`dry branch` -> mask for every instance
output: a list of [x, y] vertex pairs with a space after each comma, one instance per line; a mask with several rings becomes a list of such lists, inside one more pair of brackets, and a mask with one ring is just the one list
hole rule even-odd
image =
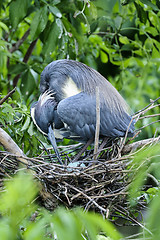
[[0, 143], [8, 152], [13, 154], [19, 157], [16, 158], [23, 163], [26, 164], [28, 164], [28, 161], [22, 157], [26, 157], [24, 153], [23, 152], [13, 140], [1, 127], [0, 129]]
[[21, 39], [19, 39], [16, 43], [11, 46], [13, 47], [9, 50], [10, 52], [11, 53], [12, 53], [17, 50], [18, 50], [20, 46], [21, 46], [28, 36], [30, 32], [30, 29], [28, 29], [24, 34]]
[[4, 98], [0, 100], [0, 105], [1, 105], [14, 93], [16, 89], [16, 87], [8, 93]]
[[159, 137], [146, 139], [142, 140], [129, 144], [125, 145], [122, 150], [122, 154], [124, 155], [130, 153], [130, 152], [134, 152], [138, 149], [144, 146], [146, 146], [150, 144], [156, 143], [160, 141], [160, 135]]
[[[31, 55], [33, 51], [38, 39], [36, 39], [33, 41], [32, 42], [27, 50], [27, 51], [24, 57], [23, 62], [26, 63], [28, 62], [29, 58]], [[17, 74], [13, 80], [13, 86], [16, 87], [16, 86], [21, 75], [22, 74], [18, 74], [18, 76]]]
[[94, 153], [94, 158], [92, 159], [96, 159], [97, 155], [96, 154], [98, 151], [99, 135], [100, 127], [100, 100], [99, 91], [99, 87], [96, 87], [96, 125], [95, 138]]

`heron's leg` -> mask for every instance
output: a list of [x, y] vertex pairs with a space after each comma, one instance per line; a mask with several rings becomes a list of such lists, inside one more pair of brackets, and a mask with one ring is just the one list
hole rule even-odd
[[73, 162], [79, 161], [78, 160], [80, 157], [91, 143], [93, 142], [93, 139], [89, 139], [87, 142], [80, 151], [75, 157], [73, 160]]
[[56, 141], [53, 130], [51, 126], [51, 124], [48, 129], [48, 137], [53, 147], [56, 154], [58, 160], [61, 165], [63, 165], [61, 158], [59, 154], [57, 146]]

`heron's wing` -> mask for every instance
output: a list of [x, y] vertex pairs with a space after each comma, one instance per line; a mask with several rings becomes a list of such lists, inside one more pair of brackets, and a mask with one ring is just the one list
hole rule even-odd
[[[94, 137], [95, 133], [96, 123], [96, 102], [95, 97], [83, 92], [68, 98], [64, 99], [58, 104], [57, 111], [60, 118], [63, 122], [67, 124], [72, 132], [80, 136], [81, 138], [86, 140]], [[108, 136], [111, 137], [124, 136], [130, 121], [131, 117], [126, 113], [120, 113], [118, 114], [112, 111], [112, 106], [108, 106], [102, 102], [100, 108], [100, 135]]]

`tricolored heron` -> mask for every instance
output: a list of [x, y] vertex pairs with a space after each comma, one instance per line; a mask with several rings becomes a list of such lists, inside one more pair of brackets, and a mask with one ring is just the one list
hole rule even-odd
[[128, 113], [128, 106], [125, 101], [115, 88], [111, 84], [111, 83], [95, 70], [82, 63], [76, 61], [63, 59], [51, 62], [50, 64], [46, 66], [41, 75], [40, 88], [41, 95], [40, 96], [38, 102], [34, 103], [31, 108], [31, 115], [34, 122], [40, 131], [49, 137], [56, 153], [59, 161], [61, 161], [57, 148], [55, 138], [68, 138], [86, 142], [90, 139], [94, 138], [96, 126], [96, 87], [99, 87], [100, 97], [100, 130], [99, 134], [101, 138], [106, 137], [116, 138], [117, 137], [123, 137], [128, 130], [128, 136], [132, 136], [134, 132], [134, 121], [131, 122], [131, 117]]

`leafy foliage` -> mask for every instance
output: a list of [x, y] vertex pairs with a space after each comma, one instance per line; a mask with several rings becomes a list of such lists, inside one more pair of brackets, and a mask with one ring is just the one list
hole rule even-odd
[[136, 154], [133, 161], [132, 162], [133, 180], [131, 184], [130, 185], [130, 198], [131, 204], [133, 204], [134, 205], [139, 198], [140, 197], [145, 197], [148, 203], [152, 200], [159, 190], [159, 188], [158, 187], [150, 188], [144, 193], [145, 192], [138, 191], [136, 190], [140, 189], [147, 180], [147, 177], [153, 177], [154, 183], [157, 186], [159, 186], [160, 176], [159, 171], [160, 167], [159, 160], [159, 144], [158, 144], [154, 146], [145, 147], [147, 148], [143, 149]]

